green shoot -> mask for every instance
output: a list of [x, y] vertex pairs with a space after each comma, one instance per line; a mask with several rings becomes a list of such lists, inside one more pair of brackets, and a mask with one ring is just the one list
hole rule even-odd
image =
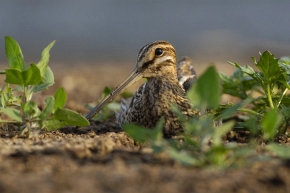
[[[50, 56], [49, 52], [56, 41], [51, 42], [43, 51], [41, 58], [37, 64], [31, 63], [29, 67], [26, 66], [21, 49], [17, 42], [11, 37], [7, 36], [5, 39], [5, 45], [6, 55], [8, 59], [9, 65], [2, 74], [6, 76], [5, 80], [6, 84], [1, 90], [0, 113], [6, 114], [10, 119], [5, 120], [1, 119], [0, 122], [5, 123], [12, 123], [24, 125], [23, 133], [28, 132], [28, 135], [32, 135], [35, 130], [38, 131], [43, 128], [50, 130], [57, 129], [64, 126], [85, 126], [90, 124], [82, 115], [70, 110], [64, 109], [67, 97], [63, 88], [58, 89], [54, 97], [49, 97], [45, 99], [45, 106], [43, 110], [41, 110], [36, 103], [31, 100], [34, 93], [41, 91], [48, 88], [54, 84], [54, 74], [48, 66]], [[17, 85], [14, 89], [10, 85]], [[15, 94], [21, 92], [20, 96]]]

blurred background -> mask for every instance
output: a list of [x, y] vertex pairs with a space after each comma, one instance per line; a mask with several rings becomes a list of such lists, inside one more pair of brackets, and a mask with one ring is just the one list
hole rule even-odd
[[[168, 0], [164, 1], [108, 0], [53, 0], [47, 1], [25, 0], [1, 1], [0, 12], [0, 64], [7, 65], [4, 46], [4, 36], [10, 35], [17, 40], [21, 47], [27, 63], [36, 62], [40, 59], [41, 51], [53, 40], [58, 40], [51, 51], [51, 60], [50, 64], [59, 79], [61, 85], [73, 90], [77, 88], [82, 91], [80, 87], [88, 85], [82, 89], [91, 89], [89, 100], [95, 98], [103, 87], [99, 85], [116, 86], [128, 74], [135, 64], [136, 58], [140, 48], [151, 41], [164, 40], [171, 42], [177, 50], [178, 57], [188, 55], [192, 60], [199, 74], [209, 65], [214, 63], [221, 72], [232, 73], [234, 69], [225, 62], [230, 61], [235, 61], [241, 64], [251, 64], [251, 56], [258, 57], [259, 52], [269, 50], [277, 57], [290, 55], [290, 16], [289, 12], [290, 1], [250, 0], [237, 1], [227, 0], [212, 0], [204, 1], [200, 0], [178, 1]], [[75, 76], [79, 76], [76, 81]]]

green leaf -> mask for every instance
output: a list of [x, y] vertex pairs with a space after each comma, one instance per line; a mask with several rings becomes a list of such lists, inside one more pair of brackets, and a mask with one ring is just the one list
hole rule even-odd
[[283, 84], [283, 85], [289, 89], [290, 89], [289, 82], [290, 84], [290, 58], [288, 57], [283, 57], [281, 58], [280, 58], [278, 62], [279, 64], [279, 66], [282, 72], [282, 76], [279, 77], [278, 81]]
[[251, 115], [249, 119], [245, 121], [245, 127], [248, 128], [248, 129], [252, 135], [255, 135], [259, 133], [260, 131], [260, 125], [257, 118], [252, 116], [251, 118]]
[[289, 64], [281, 63], [279, 65], [282, 71], [286, 73], [288, 75], [290, 75], [290, 65]]
[[224, 74], [220, 73], [219, 74], [219, 75], [221, 82], [223, 93], [242, 98], [244, 98], [244, 90], [240, 89], [241, 84], [237, 84], [233, 77], [230, 77]]
[[67, 126], [87, 126], [89, 125], [89, 121], [84, 117], [80, 114], [76, 112], [71, 110], [58, 108], [55, 112], [53, 116], [53, 118], [58, 120], [62, 122]]
[[251, 66], [246, 65], [246, 67], [243, 67], [238, 64], [239, 63], [233, 62], [235, 63], [231, 62], [227, 62], [230, 64], [236, 67], [242, 71], [243, 72], [244, 72], [249, 75], [252, 75], [256, 73], [253, 69], [254, 68], [249, 67]]
[[218, 107], [220, 101], [221, 91], [218, 75], [216, 70], [215, 67], [211, 66], [202, 74], [189, 91], [188, 90], [187, 96], [192, 104], [196, 107], [202, 106], [200, 107], [204, 108], [214, 108]]
[[5, 82], [7, 83], [20, 85], [24, 85], [24, 81], [22, 76], [22, 72], [18, 70], [14, 69], [5, 69], [6, 75], [6, 77]]
[[64, 108], [65, 105], [67, 100], [67, 95], [64, 89], [65, 88], [60, 87], [62, 88], [59, 88], [56, 92], [54, 96], [55, 100], [55, 103], [53, 108], [53, 112], [54, 112], [59, 108]]
[[41, 112], [36, 103], [32, 101], [28, 101], [27, 103], [21, 103], [21, 107], [24, 114], [30, 117], [30, 118], [38, 116], [40, 113]]
[[166, 151], [170, 157], [179, 162], [186, 165], [197, 165], [199, 164], [198, 160], [189, 155], [184, 152], [180, 151], [177, 151], [176, 149], [169, 147], [165, 149], [167, 150]]
[[217, 145], [219, 146], [214, 146], [207, 152], [207, 156], [210, 163], [221, 167], [225, 167], [227, 163], [228, 153], [226, 153], [230, 150], [228, 148], [222, 145]]
[[1, 107], [6, 107], [7, 102], [8, 104], [9, 98], [8, 93], [4, 87], [1, 91]]
[[257, 81], [247, 74], [242, 71], [241, 69], [237, 68], [234, 72], [232, 76], [228, 76], [224, 74], [220, 73], [219, 74], [219, 75], [221, 82], [223, 93], [228, 94], [233, 96], [238, 97], [242, 99], [246, 99], [247, 98], [249, 94], [247, 91], [253, 92], [253, 91], [257, 90]]
[[279, 76], [281, 72], [279, 66], [278, 61], [279, 60], [274, 58], [274, 54], [273, 56], [269, 51], [265, 51], [261, 56], [260, 54], [260, 60], [256, 65], [261, 71], [268, 82], [268, 83], [272, 83], [272, 81], [275, 81]]
[[251, 58], [253, 63], [256, 64], [257, 64], [256, 58], [252, 56]]
[[52, 118], [52, 119], [46, 120], [43, 122], [43, 126], [46, 130], [50, 131], [53, 130], [58, 129], [65, 126], [87, 126], [89, 125], [89, 121], [80, 114], [71, 110], [63, 109], [58, 108], [55, 112]]
[[102, 98], [104, 98], [109, 94], [111, 93], [112, 89], [110, 87], [106, 86], [103, 91], [102, 94]]
[[7, 56], [10, 68], [15, 69], [19, 71], [24, 71], [26, 67], [24, 61], [23, 55], [20, 47], [16, 41], [12, 37], [8, 36], [6, 36], [5, 39], [5, 46], [6, 56]]
[[290, 159], [290, 147], [286, 145], [283, 145], [275, 143], [270, 143], [270, 144], [266, 146], [266, 149], [272, 152], [278, 156], [279, 157], [283, 159]]
[[45, 89], [51, 86], [55, 83], [54, 80], [54, 76], [52, 71], [49, 66], [48, 68], [47, 66], [45, 77], [43, 80], [43, 83], [41, 84], [37, 84], [33, 87], [32, 92], [34, 93]]
[[222, 141], [222, 137], [232, 129], [235, 124], [235, 122], [234, 121], [230, 121], [225, 123], [224, 124], [216, 129], [215, 130], [212, 137], [212, 141], [213, 145], [217, 146], [221, 145]]
[[259, 84], [263, 85], [265, 84], [265, 80], [263, 76], [260, 76], [262, 75], [254, 71], [254, 69], [248, 65], [247, 65], [244, 67], [241, 66], [237, 63], [227, 62], [230, 64], [236, 67], [242, 71], [243, 72], [247, 74], [253, 78], [257, 81], [259, 82]]
[[5, 108], [0, 108], [0, 111], [4, 113], [8, 116], [14, 120], [18, 122], [22, 122], [22, 118], [19, 110], [12, 108], [7, 107]]
[[280, 65], [281, 63], [286, 65], [290, 65], [290, 57], [288, 56], [284, 56], [286, 57], [281, 57], [278, 62]]
[[43, 123], [43, 127], [48, 131], [52, 131], [60, 128], [66, 126], [66, 122], [58, 120], [59, 119], [54, 118], [53, 119], [49, 119], [44, 121]]
[[278, 126], [279, 126], [282, 121], [282, 115], [279, 113], [274, 109], [270, 109], [267, 113], [263, 118], [261, 124], [262, 128], [264, 132], [264, 139], [267, 139], [272, 140], [275, 136], [276, 135]]
[[152, 130], [147, 129], [141, 126], [136, 125], [132, 124], [124, 124], [122, 126], [128, 135], [134, 139], [136, 141], [143, 143], [147, 141], [151, 138], [152, 134]]
[[37, 65], [38, 69], [39, 68], [41, 76], [44, 78], [45, 78], [46, 73], [49, 60], [50, 56], [49, 52], [52, 47], [55, 43], [55, 41], [52, 42], [43, 50], [41, 58], [38, 64]]
[[31, 64], [31, 66], [26, 70], [21, 72], [21, 71], [14, 69], [5, 69], [6, 74], [6, 78], [5, 82], [12, 84], [21, 85], [23, 86], [34, 85], [41, 83], [42, 83], [42, 78], [40, 74], [40, 70], [38, 68], [35, 64]]
[[132, 137], [135, 140], [142, 143], [147, 141], [150, 140], [155, 140], [153, 141], [161, 140], [163, 136], [162, 130], [163, 128], [164, 120], [161, 119], [157, 124], [155, 128], [154, 129], [150, 129], [140, 126], [133, 124], [126, 124], [122, 125], [122, 126], [128, 135]]
[[246, 99], [232, 106], [228, 105], [229, 106], [225, 106], [225, 110], [223, 110], [221, 114], [217, 117], [217, 119], [221, 119], [228, 118], [236, 114], [238, 110], [244, 106], [245, 106], [252, 102], [253, 100], [249, 98]]
[[40, 114], [39, 117], [41, 120], [45, 120], [52, 112], [54, 105], [54, 99], [53, 97], [49, 97], [45, 99], [46, 105], [43, 110]]

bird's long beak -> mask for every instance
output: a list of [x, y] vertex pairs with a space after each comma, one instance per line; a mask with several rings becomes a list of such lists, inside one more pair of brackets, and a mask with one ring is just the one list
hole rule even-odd
[[90, 120], [95, 115], [103, 109], [113, 98], [113, 97], [117, 95], [123, 91], [128, 87], [133, 84], [137, 81], [142, 78], [142, 74], [139, 72], [138, 68], [135, 68], [131, 74], [118, 86], [108, 95], [96, 106], [95, 106], [93, 110], [89, 112], [86, 116], [86, 119]]

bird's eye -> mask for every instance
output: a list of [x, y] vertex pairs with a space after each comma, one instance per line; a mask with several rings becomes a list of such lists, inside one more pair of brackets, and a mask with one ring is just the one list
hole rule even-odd
[[163, 49], [159, 48], [156, 48], [155, 53], [156, 56], [159, 56], [163, 54]]

